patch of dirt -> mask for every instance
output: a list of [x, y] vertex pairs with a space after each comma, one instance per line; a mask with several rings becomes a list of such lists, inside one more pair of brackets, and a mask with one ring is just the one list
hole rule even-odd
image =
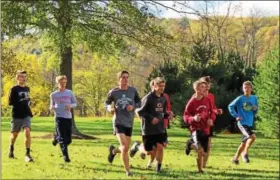
[[[87, 139], [85, 140], [94, 139], [99, 139], [97, 138], [96, 137], [82, 134], [83, 135], [78, 135], [72, 134], [72, 139]], [[54, 136], [52, 133], [48, 133], [50, 134], [46, 134], [41, 136], [32, 136], [32, 138], [47, 139], [53, 139], [53, 135]]]

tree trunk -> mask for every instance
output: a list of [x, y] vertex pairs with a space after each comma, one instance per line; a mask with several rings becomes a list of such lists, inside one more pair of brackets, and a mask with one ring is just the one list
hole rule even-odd
[[[70, 1], [59, 1], [59, 8], [60, 10], [58, 16], [56, 16], [56, 20], [57, 20], [61, 35], [60, 44], [60, 59], [61, 57], [60, 66], [60, 71], [61, 75], [66, 75], [67, 79], [67, 84], [66, 88], [72, 90], [72, 61], [73, 55], [72, 50], [71, 31], [72, 25], [71, 12], [71, 8], [69, 5]], [[72, 121], [72, 136], [73, 136], [80, 139], [85, 138], [94, 139], [94, 137], [86, 135], [80, 132], [77, 127], [75, 121], [73, 109], [71, 111], [73, 116]]]

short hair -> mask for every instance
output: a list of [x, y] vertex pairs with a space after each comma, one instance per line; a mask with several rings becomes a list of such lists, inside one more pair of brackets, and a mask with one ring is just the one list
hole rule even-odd
[[60, 75], [56, 77], [56, 83], [58, 83], [62, 80], [64, 79], [67, 80], [67, 79], [66, 75]]
[[123, 70], [119, 72], [118, 71], [117, 78], [120, 79], [123, 74], [128, 74], [129, 76], [129, 72], [125, 70]]
[[154, 83], [154, 79], [152, 79], [149, 84], [151, 89], [153, 89]]
[[157, 84], [157, 85], [161, 83], [165, 83], [166, 82], [164, 78], [162, 77], [156, 77], [153, 81], [153, 85]]
[[18, 70], [16, 73], [16, 78], [20, 77], [19, 76], [19, 75], [26, 74], [28, 73], [24, 70]]
[[197, 90], [198, 86], [202, 84], [208, 85], [207, 84], [207, 82], [202, 80], [198, 80], [194, 82], [193, 85], [193, 89], [196, 90]]
[[249, 87], [253, 88], [253, 85], [251, 81], [245, 81], [244, 83], [243, 81], [243, 86], [246, 85], [251, 86]]
[[199, 79], [199, 80], [207, 82], [209, 85], [211, 81], [210, 76], [204, 76], [200, 78]]

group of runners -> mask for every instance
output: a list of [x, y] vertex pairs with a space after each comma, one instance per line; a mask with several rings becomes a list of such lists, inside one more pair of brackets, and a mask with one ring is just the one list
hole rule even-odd
[[[129, 162], [129, 158], [133, 158], [138, 151], [142, 159], [148, 158], [147, 168], [152, 168], [152, 164], [156, 159], [156, 172], [161, 172], [164, 150], [167, 146], [168, 142], [167, 128], [174, 115], [171, 109], [171, 104], [169, 96], [164, 92], [166, 83], [163, 77], [157, 77], [150, 81], [150, 85], [151, 91], [141, 99], [136, 88], [129, 86], [129, 72], [123, 70], [117, 74], [119, 86], [110, 90], [106, 99], [105, 104], [106, 110], [113, 114], [113, 133], [118, 138], [119, 146], [109, 145], [108, 163], [112, 163], [116, 155], [120, 153], [124, 168], [127, 176], [132, 176]], [[197, 153], [197, 164], [198, 172], [202, 173], [206, 165], [211, 149], [211, 132], [217, 115], [223, 114], [223, 110], [216, 107], [214, 95], [209, 92], [211, 85], [211, 81], [209, 76], [204, 76], [193, 83], [194, 93], [187, 102], [183, 116], [184, 122], [188, 124], [191, 136], [187, 141], [185, 147], [185, 152], [188, 156], [192, 150]], [[74, 94], [71, 90], [66, 89], [67, 77], [63, 75], [55, 77], [58, 89], [50, 94], [50, 110], [54, 112], [56, 132], [52, 144], [55, 146], [59, 144], [65, 162], [69, 163], [70, 159], [68, 151], [68, 147], [72, 140], [71, 136], [72, 120], [72, 109], [77, 106], [77, 101]], [[11, 89], [9, 97], [9, 103], [12, 107], [11, 133], [9, 149], [9, 158], [15, 158], [14, 153], [14, 144], [19, 133], [22, 127], [24, 129], [26, 153], [25, 159], [26, 163], [34, 161], [30, 154], [30, 147], [31, 143], [30, 132], [32, 114], [30, 106], [30, 89], [26, 85], [26, 71], [17, 71], [16, 76], [18, 84]], [[252, 130], [254, 117], [258, 109], [257, 97], [251, 94], [253, 86], [250, 81], [243, 82], [243, 90], [244, 94], [239, 96], [229, 104], [228, 109], [230, 113], [236, 120], [241, 133], [243, 134], [241, 143], [235, 155], [231, 161], [235, 164], [239, 164], [239, 158], [241, 155], [245, 163], [249, 163], [248, 150], [257, 138]], [[141, 128], [142, 142], [135, 141], [130, 149], [135, 113], [141, 120]]]

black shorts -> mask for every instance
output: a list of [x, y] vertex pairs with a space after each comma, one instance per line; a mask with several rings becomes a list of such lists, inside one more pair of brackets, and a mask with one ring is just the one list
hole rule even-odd
[[252, 127], [250, 127], [246, 125], [238, 125], [238, 127], [243, 135], [241, 139], [241, 142], [244, 143], [248, 140], [246, 139], [249, 139], [252, 134], [256, 134], [251, 130], [253, 130]]
[[214, 134], [214, 127], [212, 125], [210, 128], [210, 135], [208, 136], [212, 137]]
[[121, 125], [115, 125], [114, 128], [114, 134], [113, 132], [114, 135], [119, 134], [125, 134], [125, 136], [131, 137], [132, 135], [133, 128], [132, 127], [128, 128], [130, 127], [126, 127]]
[[209, 135], [205, 134], [203, 131], [199, 130], [198, 130], [196, 131], [195, 131], [192, 133], [191, 140], [193, 143], [197, 143], [199, 145], [203, 148], [204, 152], [208, 152], [208, 147]]
[[163, 145], [165, 143], [167, 135], [166, 137], [166, 134], [162, 133], [164, 134], [150, 135], [144, 135], [143, 134], [142, 139], [144, 146], [145, 150], [148, 151], [152, 151], [154, 146], [155, 148], [157, 144], [158, 143]]
[[164, 142], [167, 143], [168, 143], [168, 137], [167, 130], [165, 130], [164, 137]]

